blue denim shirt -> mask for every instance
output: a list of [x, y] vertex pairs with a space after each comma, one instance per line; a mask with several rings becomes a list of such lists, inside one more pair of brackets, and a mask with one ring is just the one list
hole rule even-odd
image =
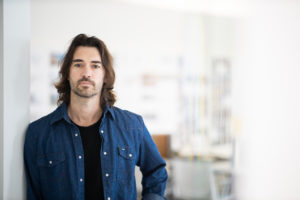
[[[142, 184], [143, 188], [142, 195], [144, 200], [160, 200], [165, 199], [164, 195], [167, 179], [166, 164], [160, 155], [157, 148], [144, 124], [142, 117], [133, 113], [114, 107], [107, 106], [103, 113], [103, 118], [100, 125], [99, 132], [102, 139], [101, 152], [102, 180], [105, 200], [136, 200], [137, 196], [135, 178], [135, 165], [139, 166], [143, 175]], [[84, 200], [84, 154], [79, 130], [76, 125], [72, 123], [67, 113], [67, 107], [64, 103], [55, 110], [55, 111], [44, 117], [30, 124], [27, 130], [24, 147], [24, 156], [26, 176], [27, 192], [27, 200], [33, 200], [37, 199], [52, 200], [69, 199], [80, 200]]]

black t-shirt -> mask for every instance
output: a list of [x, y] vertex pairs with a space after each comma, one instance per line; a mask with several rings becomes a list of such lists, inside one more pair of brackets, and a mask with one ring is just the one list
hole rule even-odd
[[77, 126], [79, 128], [83, 146], [84, 154], [85, 181], [85, 200], [100, 200], [104, 199], [102, 180], [101, 165], [100, 155], [101, 143], [101, 138], [99, 134], [99, 128], [102, 116], [99, 121], [92, 125], [87, 127]]

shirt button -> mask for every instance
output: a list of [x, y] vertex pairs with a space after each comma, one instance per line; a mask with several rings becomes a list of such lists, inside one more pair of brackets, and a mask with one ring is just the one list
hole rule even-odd
[[105, 155], [107, 155], [107, 152], [102, 153]]
[[101, 131], [102, 135], [104, 132], [102, 129]]
[[107, 177], [110, 175], [107, 173], [104, 175]]
[[81, 159], [83, 157], [79, 155], [78, 158]]
[[49, 162], [50, 166], [52, 163], [51, 159]]
[[75, 135], [76, 138], [78, 135], [78, 133], [73, 134]]
[[83, 182], [83, 180], [84, 179], [80, 178], [80, 182]]
[[129, 154], [129, 157], [132, 157], [132, 154]]
[[112, 198], [108, 197], [107, 200], [110, 200]]

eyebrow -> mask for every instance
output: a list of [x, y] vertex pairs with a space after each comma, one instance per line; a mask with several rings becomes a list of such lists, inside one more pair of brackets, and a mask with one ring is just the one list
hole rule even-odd
[[102, 62], [100, 61], [90, 61], [93, 63], [97, 63], [102, 64]]
[[[72, 62], [83, 62], [83, 60], [81, 59], [76, 59], [72, 60]], [[101, 61], [91, 61], [91, 63], [103, 64], [102, 63]]]
[[72, 60], [72, 62], [83, 62], [83, 60], [81, 59], [76, 59]]

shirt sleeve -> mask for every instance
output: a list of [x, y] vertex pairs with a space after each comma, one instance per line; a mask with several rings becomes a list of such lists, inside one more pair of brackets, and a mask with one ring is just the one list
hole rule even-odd
[[142, 124], [142, 133], [140, 146], [140, 150], [139, 159], [137, 165], [140, 166], [140, 169], [143, 175], [142, 182], [143, 189], [142, 192], [143, 200], [164, 200], [164, 194], [168, 177], [166, 169], [166, 163], [160, 154], [147, 129], [144, 123], [142, 118], [140, 117]]
[[42, 199], [40, 195], [40, 191], [38, 174], [38, 170], [35, 157], [36, 157], [35, 146], [36, 148], [35, 141], [36, 141], [33, 137], [33, 133], [30, 127], [30, 125], [27, 129], [25, 138], [24, 149], [24, 163], [26, 178], [26, 199], [29, 200], [35, 200]]

